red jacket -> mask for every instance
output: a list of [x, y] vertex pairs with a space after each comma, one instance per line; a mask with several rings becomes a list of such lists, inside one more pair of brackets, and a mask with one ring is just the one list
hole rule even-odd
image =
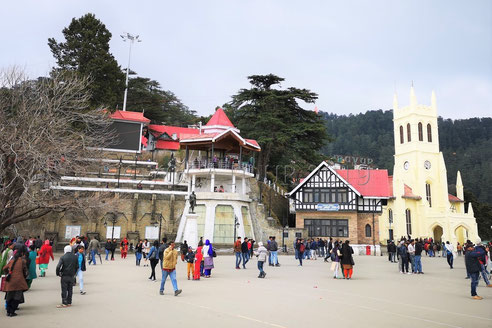
[[39, 252], [39, 264], [48, 264], [49, 262], [50, 256], [53, 261], [54, 259], [52, 247], [49, 245], [49, 241], [48, 244], [43, 245], [40, 249]]

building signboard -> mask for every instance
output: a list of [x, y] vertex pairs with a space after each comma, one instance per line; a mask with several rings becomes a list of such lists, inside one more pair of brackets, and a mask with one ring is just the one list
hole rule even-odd
[[338, 204], [317, 204], [317, 211], [339, 211], [340, 207], [340, 205]]

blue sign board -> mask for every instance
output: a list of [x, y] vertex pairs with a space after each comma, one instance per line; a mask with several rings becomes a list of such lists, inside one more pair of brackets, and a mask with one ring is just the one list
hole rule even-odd
[[340, 205], [338, 204], [317, 204], [317, 211], [339, 211], [340, 207]]

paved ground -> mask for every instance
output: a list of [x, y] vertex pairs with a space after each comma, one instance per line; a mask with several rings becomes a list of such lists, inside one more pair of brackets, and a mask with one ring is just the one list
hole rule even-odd
[[151, 268], [135, 266], [133, 254], [126, 260], [119, 260], [89, 267], [85, 275], [86, 295], [79, 295], [76, 286], [72, 308], [57, 309], [56, 305], [60, 303], [59, 278], [55, 277], [55, 261], [51, 264], [46, 278], [39, 278], [34, 281], [32, 290], [25, 294], [26, 303], [22, 305], [16, 318], [8, 318], [2, 313], [0, 317], [0, 327], [4, 327], [7, 322], [19, 327], [64, 327], [78, 325], [93, 327], [138, 327], [156, 325], [171, 327], [318, 327], [322, 325], [352, 327], [463, 327], [492, 327], [492, 288], [486, 288], [481, 280], [478, 291], [485, 299], [481, 301], [470, 300], [470, 281], [464, 279], [465, 274], [463, 257], [458, 259], [454, 270], [449, 270], [444, 258], [423, 258], [424, 275], [400, 275], [395, 264], [388, 263], [385, 257], [357, 257], [353, 280], [333, 280], [329, 265], [320, 260], [306, 261], [304, 267], [298, 267], [292, 256], [280, 256], [281, 267], [266, 267], [267, 279], [257, 279], [256, 259], [249, 263], [246, 270], [234, 270], [234, 257], [219, 254], [212, 278], [199, 281], [188, 281], [185, 277], [185, 263], [178, 262], [178, 285], [184, 292], [177, 297], [173, 296], [171, 282], [167, 282], [164, 296], [159, 295], [159, 283], [147, 280]]

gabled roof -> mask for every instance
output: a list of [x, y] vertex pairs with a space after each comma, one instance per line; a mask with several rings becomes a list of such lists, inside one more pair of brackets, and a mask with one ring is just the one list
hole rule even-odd
[[178, 141], [162, 140], [157, 140], [156, 145], [155, 144], [156, 149], [179, 150], [180, 149], [180, 145]]
[[417, 200], [421, 200], [422, 198], [419, 196], [414, 194], [412, 188], [405, 184], [404, 185], [404, 196], [403, 194], [402, 198], [405, 198]]
[[450, 202], [464, 202], [464, 201], [455, 196], [451, 194], [448, 194], [448, 198]]
[[334, 170], [324, 161], [322, 161], [318, 166], [317, 168], [316, 168], [305, 178], [289, 193], [288, 194], [289, 196], [294, 194], [300, 188], [311, 179], [311, 177], [315, 174], [323, 167], [325, 167], [338, 177], [341, 180], [354, 192], [359, 196], [361, 196], [360, 192], [357, 190], [350, 184], [341, 176]]
[[359, 191], [363, 198], [389, 198], [391, 195], [388, 184], [388, 174], [387, 170], [365, 170], [345, 169], [335, 170], [343, 178], [352, 186]]
[[393, 190], [393, 176], [388, 176], [388, 186], [389, 190], [390, 198], [395, 198]]
[[225, 126], [234, 128], [234, 126], [225, 113], [222, 108], [218, 108], [210, 119], [205, 126]]
[[138, 112], [126, 111], [117, 110], [112, 114], [110, 116], [112, 119], [117, 120], [129, 121], [138, 122], [146, 124], [150, 123], [149, 119], [145, 118], [142, 112]]

